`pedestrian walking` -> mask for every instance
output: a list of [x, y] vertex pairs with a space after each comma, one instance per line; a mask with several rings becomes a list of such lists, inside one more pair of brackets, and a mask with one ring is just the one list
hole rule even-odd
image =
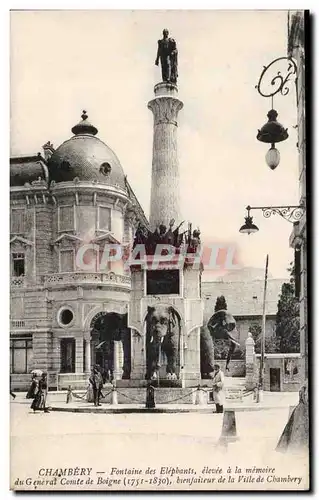
[[214, 368], [214, 375], [212, 380], [213, 394], [213, 398], [216, 405], [216, 412], [219, 413], [223, 413], [224, 407], [225, 396], [224, 381], [224, 374], [221, 370], [219, 365], [215, 363]]
[[38, 383], [36, 374], [32, 374], [32, 377], [30, 386], [28, 391], [26, 395], [26, 398], [29, 399], [34, 399], [35, 397], [35, 391], [37, 387], [38, 389]]
[[47, 393], [47, 374], [43, 372], [41, 379], [38, 381], [36, 377], [35, 379], [37, 383], [37, 387], [35, 391], [35, 396], [33, 401], [31, 405], [31, 410], [32, 408], [34, 412], [38, 410], [42, 410], [46, 413], [50, 412], [46, 405]]
[[[34, 376], [31, 384], [32, 388], [33, 400], [30, 407], [33, 411], [35, 414], [35, 411], [40, 409], [41, 397], [41, 395], [39, 391], [39, 381], [37, 377], [38, 376]], [[30, 392], [31, 395], [31, 391], [29, 389], [29, 393]]]
[[94, 406], [101, 406], [100, 401], [101, 393], [102, 395], [103, 380], [102, 376], [99, 370], [96, 367], [92, 369], [91, 375], [89, 380], [92, 387], [93, 392]]

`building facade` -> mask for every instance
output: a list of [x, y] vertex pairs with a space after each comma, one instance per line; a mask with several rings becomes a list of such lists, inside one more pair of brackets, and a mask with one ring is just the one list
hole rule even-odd
[[[72, 128], [73, 136], [56, 149], [49, 142], [43, 146], [43, 154], [32, 156], [10, 158], [10, 196], [11, 214], [10, 245], [11, 267], [11, 300], [10, 359], [12, 388], [25, 388], [29, 383], [31, 370], [37, 368], [48, 372], [51, 385], [66, 385], [72, 379], [73, 385], [86, 377], [92, 364], [97, 363], [113, 368], [115, 340], [121, 340], [124, 371], [128, 378], [130, 370], [130, 337], [127, 325], [127, 308], [130, 289], [130, 277], [123, 265], [123, 261], [106, 262], [106, 254], [112, 255], [111, 245], [124, 245], [131, 241], [138, 223], [147, 224], [145, 216], [127, 180], [119, 160], [112, 150], [97, 137], [98, 130], [90, 124], [84, 111], [81, 122]], [[55, 380], [58, 373], [61, 380]]]
[[[228, 311], [235, 317], [239, 334], [239, 341], [243, 349], [249, 332], [253, 328], [262, 325], [264, 279], [262, 278], [263, 270], [261, 270], [260, 276], [254, 274], [250, 268], [245, 268], [234, 275], [234, 273], [226, 275], [218, 280], [202, 283], [202, 296], [204, 303], [204, 324], [206, 324], [214, 312], [214, 309], [217, 297], [222, 295], [225, 297]], [[275, 279], [270, 277], [267, 286], [266, 315], [266, 329], [265, 334], [266, 338], [274, 337], [276, 333], [276, 317], [278, 306], [278, 302], [281, 292], [281, 287], [286, 280], [282, 279]]]
[[[299, 175], [300, 197], [300, 205], [306, 206], [307, 196], [306, 167], [306, 127], [305, 114], [306, 110], [305, 106], [306, 102], [305, 81], [305, 50], [304, 23], [305, 11], [290, 11], [288, 18], [288, 56], [293, 57], [296, 62], [297, 68], [296, 90], [298, 141], [297, 145], [299, 154]], [[307, 241], [306, 210], [300, 221], [294, 224], [290, 240], [290, 246], [294, 248], [295, 254], [296, 290], [300, 303], [300, 346], [302, 373], [301, 381], [308, 378], [308, 338], [307, 275]]]
[[[130, 272], [124, 268], [123, 261], [106, 262], [105, 256], [109, 257], [111, 245], [122, 246], [131, 243], [138, 223], [149, 224], [126, 178], [119, 160], [111, 149], [97, 137], [98, 130], [91, 124], [84, 112], [81, 122], [72, 128], [73, 136], [56, 149], [49, 141], [43, 147], [43, 154], [15, 157], [10, 160], [10, 194], [11, 216], [10, 243], [11, 273], [10, 352], [11, 384], [13, 389], [25, 389], [30, 383], [30, 373], [34, 368], [48, 371], [50, 387], [66, 388], [71, 383], [73, 387], [83, 387], [93, 363], [100, 364], [114, 378], [131, 378], [132, 337], [128, 322], [128, 309], [131, 287]], [[201, 293], [204, 310], [204, 326], [212, 315], [217, 297], [224, 294], [230, 312], [235, 316], [240, 334], [240, 341], [243, 346], [251, 326], [261, 325], [263, 282], [262, 276], [256, 276], [250, 268], [211, 282], [202, 282]], [[274, 335], [277, 304], [283, 280], [270, 279], [268, 284], [266, 337]]]

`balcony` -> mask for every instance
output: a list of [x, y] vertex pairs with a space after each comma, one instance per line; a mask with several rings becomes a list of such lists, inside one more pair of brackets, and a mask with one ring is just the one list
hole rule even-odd
[[25, 320], [11, 320], [11, 327], [12, 329], [23, 328], [25, 327]]
[[122, 275], [111, 272], [106, 273], [92, 272], [67, 272], [65, 273], [58, 273], [43, 275], [42, 277], [44, 286], [49, 288], [67, 285], [74, 285], [78, 286], [87, 285], [114, 285], [126, 289], [130, 289], [131, 283], [131, 277]]
[[11, 281], [10, 283], [11, 287], [17, 288], [21, 288], [25, 286], [25, 276], [14, 276], [16, 277], [11, 277]]

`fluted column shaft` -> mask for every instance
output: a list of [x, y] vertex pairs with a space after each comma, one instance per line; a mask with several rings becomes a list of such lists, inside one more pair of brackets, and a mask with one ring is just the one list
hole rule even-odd
[[148, 108], [153, 112], [154, 120], [153, 150], [152, 173], [151, 199], [150, 214], [150, 225], [153, 230], [158, 224], [163, 223], [167, 226], [170, 221], [173, 217], [178, 224], [181, 218], [180, 211], [179, 173], [177, 140], [178, 112], [183, 108], [183, 103], [176, 97], [177, 93], [177, 89], [174, 85], [162, 83], [155, 86], [155, 98], [148, 103]]
[[90, 339], [85, 339], [85, 371], [86, 373], [90, 373], [91, 369], [91, 348]]

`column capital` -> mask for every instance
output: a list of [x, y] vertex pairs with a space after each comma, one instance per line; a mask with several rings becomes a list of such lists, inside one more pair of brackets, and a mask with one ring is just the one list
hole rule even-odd
[[156, 97], [148, 103], [148, 108], [153, 112], [154, 118], [154, 124], [155, 126], [162, 123], [167, 124], [172, 124], [176, 126], [178, 125], [177, 119], [178, 113], [183, 107], [183, 102], [177, 98], [169, 96], [159, 96], [161, 97]]

